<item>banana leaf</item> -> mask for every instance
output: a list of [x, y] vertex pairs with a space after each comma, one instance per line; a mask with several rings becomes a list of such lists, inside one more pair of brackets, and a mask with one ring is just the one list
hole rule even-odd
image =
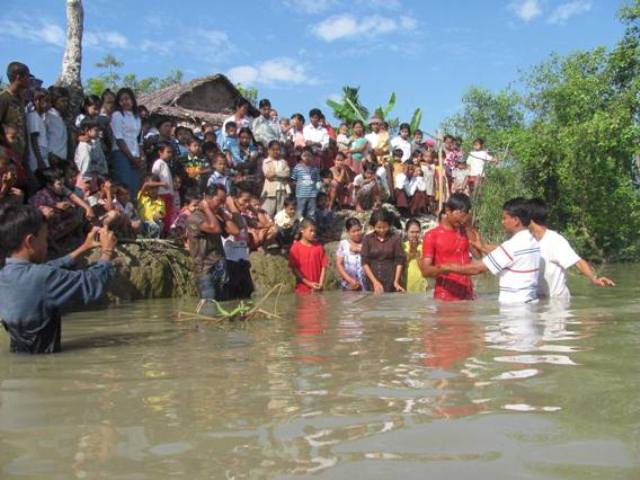
[[422, 118], [422, 112], [420, 108], [417, 108], [414, 113], [411, 120], [410, 124], [411, 132], [414, 132], [420, 128], [420, 126]]
[[383, 111], [384, 113], [383, 118], [387, 117], [394, 107], [396, 103], [396, 95], [393, 91], [386, 106]]

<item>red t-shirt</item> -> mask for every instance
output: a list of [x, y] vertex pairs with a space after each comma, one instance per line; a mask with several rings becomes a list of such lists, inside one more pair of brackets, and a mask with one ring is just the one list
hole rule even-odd
[[[300, 271], [303, 277], [309, 281], [314, 282], [319, 282], [320, 280], [322, 269], [328, 265], [328, 260], [323, 247], [320, 243], [315, 243], [311, 245], [305, 245], [299, 241], [295, 241], [290, 249], [289, 258], [289, 266]], [[295, 288], [295, 292], [300, 293], [309, 293], [313, 290], [303, 283], [298, 281]]]
[[[469, 242], [465, 232], [457, 229], [449, 230], [440, 225], [425, 233], [423, 241], [423, 258], [431, 258], [434, 266], [451, 263], [464, 265], [470, 263]], [[454, 273], [449, 273], [437, 276], [434, 292], [434, 298], [446, 301], [469, 300], [474, 299], [473, 287], [470, 277]]]

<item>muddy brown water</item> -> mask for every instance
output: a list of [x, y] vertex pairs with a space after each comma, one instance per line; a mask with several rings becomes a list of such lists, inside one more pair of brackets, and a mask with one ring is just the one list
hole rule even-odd
[[640, 479], [640, 266], [611, 266], [605, 272], [617, 280], [617, 288], [605, 290], [589, 287], [582, 278], [570, 278], [574, 297], [569, 306], [546, 302], [527, 308], [504, 309], [497, 306], [494, 282], [482, 280], [479, 301], [445, 305], [421, 295], [360, 296], [336, 292], [299, 298], [292, 295], [281, 299], [283, 318], [217, 327], [197, 322], [174, 322], [173, 316], [177, 310], [193, 308], [193, 301], [144, 301], [103, 310], [68, 314], [63, 321], [63, 354], [28, 357], [9, 354], [6, 334], [0, 341], [0, 478], [48, 479], [277, 478], [403, 478]]

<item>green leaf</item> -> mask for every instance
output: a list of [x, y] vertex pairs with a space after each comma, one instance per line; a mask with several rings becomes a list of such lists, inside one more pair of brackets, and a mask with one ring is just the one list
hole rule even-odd
[[386, 107], [384, 109], [384, 117], [388, 116], [394, 107], [396, 103], [396, 96], [395, 92], [392, 92]]

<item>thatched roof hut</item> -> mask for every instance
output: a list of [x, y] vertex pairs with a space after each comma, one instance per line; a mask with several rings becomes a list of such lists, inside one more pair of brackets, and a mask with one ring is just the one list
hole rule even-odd
[[[138, 104], [146, 106], [150, 113], [152, 121], [162, 118], [170, 118], [178, 124], [186, 124], [198, 126], [203, 122], [209, 122], [220, 125], [228, 116], [234, 112], [234, 102], [242, 96], [238, 89], [222, 73], [210, 76], [198, 78], [186, 83], [172, 85], [148, 94], [139, 97]], [[260, 114], [258, 110], [251, 105], [249, 114], [254, 117]]]

